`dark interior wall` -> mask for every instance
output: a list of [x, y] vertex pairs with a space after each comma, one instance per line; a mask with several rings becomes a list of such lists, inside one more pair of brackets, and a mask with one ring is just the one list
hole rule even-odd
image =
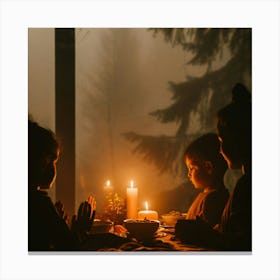
[[73, 215], [75, 211], [75, 29], [71, 28], [56, 28], [55, 32], [55, 109], [56, 119], [55, 123], [56, 129], [56, 133], [62, 145], [60, 157], [57, 167], [56, 192], [56, 200], [61, 200], [63, 203], [67, 214]]

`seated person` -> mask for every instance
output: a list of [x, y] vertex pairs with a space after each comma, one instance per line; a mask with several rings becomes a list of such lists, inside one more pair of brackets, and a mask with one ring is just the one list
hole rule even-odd
[[186, 166], [187, 166], [189, 179], [196, 189], [201, 190], [189, 208], [185, 219], [193, 220], [200, 218], [211, 226], [213, 226], [219, 222], [225, 205], [230, 194], [224, 185], [224, 175], [227, 169], [227, 164], [226, 162], [220, 153], [219, 142], [217, 135], [213, 133], [209, 133], [200, 137], [190, 144], [187, 149], [184, 156]]
[[78, 213], [78, 217], [74, 216], [72, 229], [70, 230], [64, 219], [61, 204], [55, 207], [50, 198], [45, 190], [51, 188], [55, 180], [56, 174], [56, 165], [59, 155], [59, 144], [53, 132], [41, 127], [30, 119], [28, 122], [28, 251], [35, 251], [62, 250], [77, 250], [82, 236], [85, 231], [89, 230], [93, 222], [95, 213], [95, 200], [91, 198], [81, 204]]
[[[220, 144], [221, 153], [227, 162], [229, 168], [242, 170], [243, 175], [238, 181], [232, 193], [227, 202], [222, 214], [220, 225], [213, 228], [206, 223], [201, 218], [195, 221], [181, 220], [176, 224], [175, 233], [176, 237], [186, 243], [206, 246], [220, 250], [235, 251], [252, 251], [252, 183], [251, 179], [252, 175], [251, 167], [252, 161], [252, 116], [251, 93], [241, 84], [236, 84], [232, 91], [232, 102], [220, 110], [217, 115], [217, 127], [218, 137]], [[191, 238], [195, 234], [197, 238]]]

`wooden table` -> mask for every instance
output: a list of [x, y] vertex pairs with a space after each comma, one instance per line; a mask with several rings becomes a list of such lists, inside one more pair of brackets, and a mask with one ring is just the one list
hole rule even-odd
[[174, 232], [174, 228], [166, 228], [160, 227], [157, 232], [155, 236], [152, 240], [140, 241], [133, 238], [121, 237], [113, 233], [105, 233], [93, 234], [89, 235], [87, 240], [83, 243], [81, 247], [81, 251], [85, 251], [116, 252], [137, 252], [146, 251], [153, 252], [153, 251], [157, 252], [161, 251], [165, 252], [167, 251], [171, 252], [202, 251], [209, 251], [209, 249], [190, 245], [183, 244], [179, 241], [175, 239]]
[[209, 249], [207, 248], [200, 247], [189, 244], [184, 244], [175, 238], [175, 229], [173, 228], [166, 229], [164, 228], [160, 228], [157, 233], [156, 241], [157, 240], [159, 240], [163, 242], [171, 245], [174, 249], [174, 251], [209, 251]]

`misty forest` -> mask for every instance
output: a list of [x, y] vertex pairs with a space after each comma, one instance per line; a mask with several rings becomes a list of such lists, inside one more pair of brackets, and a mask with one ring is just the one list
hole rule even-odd
[[[115, 203], [125, 203], [125, 192], [130, 180], [134, 180], [139, 192], [139, 209], [143, 208], [144, 201], [149, 201], [150, 207], [162, 213], [174, 210], [185, 212], [197, 193], [188, 180], [183, 158], [184, 151], [189, 143], [202, 134], [216, 131], [215, 118], [216, 112], [231, 100], [231, 90], [235, 83], [242, 82], [251, 90], [251, 42], [252, 30], [243, 28], [105, 28], [79, 28], [75, 29], [76, 51], [76, 206], [89, 195], [93, 194], [97, 201], [97, 212], [102, 212], [105, 205], [106, 180], [110, 180], [115, 194]], [[239, 175], [238, 171], [227, 171], [225, 179], [226, 185], [230, 191]], [[32, 106], [28, 107], [32, 114]]]

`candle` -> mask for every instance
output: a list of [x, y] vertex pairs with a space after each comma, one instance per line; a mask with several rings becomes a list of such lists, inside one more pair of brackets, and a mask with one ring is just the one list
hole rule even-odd
[[136, 219], [137, 217], [138, 196], [138, 190], [135, 186], [134, 188], [134, 182], [132, 179], [130, 182], [130, 186], [131, 187], [127, 188], [127, 218], [130, 219]]
[[109, 179], [108, 181], [107, 179], [106, 184], [104, 188], [106, 193], [108, 194], [112, 193], [113, 188]]
[[106, 182], [105, 189], [107, 190], [111, 190], [112, 188], [110, 180], [107, 180]]
[[145, 205], [146, 210], [142, 210], [138, 212], [138, 219], [143, 219], [154, 220], [158, 220], [158, 215], [157, 211], [147, 209], [150, 207], [148, 207], [148, 203], [146, 200]]

